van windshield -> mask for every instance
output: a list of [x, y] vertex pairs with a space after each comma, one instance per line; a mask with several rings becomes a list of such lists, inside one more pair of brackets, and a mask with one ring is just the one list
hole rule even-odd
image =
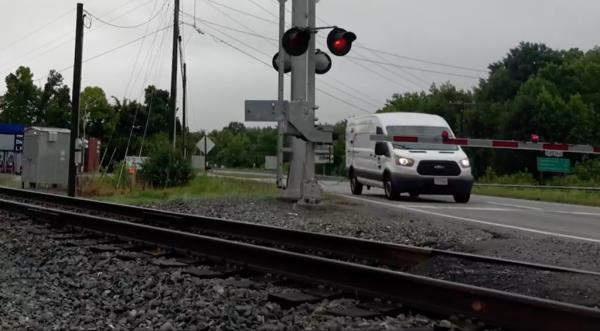
[[[395, 136], [407, 136], [428, 137], [432, 138], [437, 137], [441, 137], [443, 131], [451, 131], [446, 127], [424, 126], [387, 126], [388, 135]], [[454, 145], [430, 144], [402, 142], [403, 143], [393, 143], [394, 149], [413, 150], [449, 150], [453, 151], [458, 149], [458, 147]]]

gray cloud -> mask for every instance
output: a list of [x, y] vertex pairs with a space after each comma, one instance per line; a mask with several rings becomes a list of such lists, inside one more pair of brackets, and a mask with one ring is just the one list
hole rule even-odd
[[[360, 45], [420, 59], [482, 69], [500, 58], [520, 41], [546, 42], [552, 48], [593, 48], [598, 42], [596, 36], [600, 26], [597, 16], [600, 4], [594, 1], [472, 0], [371, 0], [320, 0], [317, 15], [326, 22], [344, 27], [356, 32]], [[231, 121], [243, 121], [243, 99], [270, 99], [276, 97], [276, 72], [265, 65], [237, 51], [208, 35], [200, 35], [187, 25], [184, 30], [189, 77], [190, 125], [193, 130], [219, 128]], [[32, 0], [0, 1], [0, 76], [4, 77], [21, 65], [31, 66], [37, 78], [43, 78], [50, 69], [60, 69], [72, 65], [75, 8], [76, 0]], [[144, 85], [153, 84], [169, 89], [170, 31], [165, 30], [138, 42], [84, 64], [84, 86], [98, 85], [104, 88], [108, 95], [140, 99]], [[450, 81], [462, 88], [471, 88], [478, 80], [416, 71], [412, 71], [360, 62], [362, 67], [347, 58], [333, 58], [333, 69], [326, 75], [318, 77], [318, 87], [364, 109], [373, 111], [394, 93], [425, 88], [432, 82]], [[167, 25], [172, 16], [165, 11], [148, 25], [133, 29], [119, 29], [107, 26], [93, 19], [91, 29], [85, 31], [84, 58], [89, 58]], [[120, 25], [133, 25], [145, 21], [160, 9], [165, 0], [85, 0], [85, 9], [97, 16]], [[197, 0], [197, 17], [242, 30], [249, 28], [261, 35], [276, 39], [277, 25], [210, 4], [205, 0]], [[213, 27], [200, 25], [203, 29], [267, 62], [276, 51], [275, 42]], [[318, 92], [319, 118], [327, 123], [336, 121], [361, 112]], [[274, 22], [277, 0], [256, 0], [265, 10], [246, 0], [213, 0]], [[484, 74], [425, 64], [385, 55], [381, 58], [367, 50], [356, 47], [350, 55], [431, 70], [458, 72], [470, 75]], [[182, 0], [184, 11], [193, 13], [194, 0]], [[252, 49], [220, 34], [219, 29], [256, 49]], [[68, 69], [63, 72], [67, 84], [71, 85], [72, 71]], [[353, 98], [329, 86], [334, 85], [361, 99]], [[319, 47], [325, 49], [324, 41], [319, 38]], [[184, 16], [183, 20], [192, 24], [191, 18]], [[40, 30], [34, 31], [49, 22], [53, 22]], [[6, 88], [1, 83], [0, 93]]]

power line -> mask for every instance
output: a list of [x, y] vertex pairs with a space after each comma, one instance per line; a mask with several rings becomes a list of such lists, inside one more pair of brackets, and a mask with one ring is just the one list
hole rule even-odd
[[[364, 46], [357, 43], [356, 46], [363, 48], [367, 50], [401, 58], [428, 64], [432, 65], [443, 66], [456, 69], [488, 73], [485, 70], [478, 69], [455, 65], [448, 64], [410, 57], [376, 49]], [[480, 77], [471, 76], [432, 70], [423, 69], [394, 64], [395, 67], [410, 70], [420, 71], [439, 74], [462, 77], [465, 78], [475, 78], [479, 79]], [[215, 0], [203, 0], [209, 2], [230, 10], [252, 17], [274, 24], [278, 23], [262, 17], [258, 16], [245, 11], [230, 7], [214, 1]], [[317, 20], [326, 25], [331, 25], [331, 24], [317, 16]], [[381, 63], [375, 59], [368, 62], [378, 64], [391, 65], [388, 63]], [[285, 9], [289, 12], [291, 11]]]
[[[59, 38], [56, 38], [39, 46], [23, 55], [18, 57], [19, 61], [28, 60], [32, 60], [38, 58], [51, 52], [59, 48], [67, 43], [74, 41], [74, 36], [75, 35], [71, 34], [68, 36], [61, 35]], [[32, 57], [33, 53], [43, 48], [48, 45], [50, 45], [58, 41], [60, 42], [40, 53], [33, 56]], [[4, 64], [0, 69], [0, 71], [3, 71], [9, 67], [10, 68], [12, 61], [18, 58], [15, 57], [9, 61]]]
[[383, 54], [412, 61], [419, 62], [427, 64], [440, 66], [457, 69], [476, 72], [484, 73], [488, 73], [489, 71], [473, 68], [468, 67], [449, 64], [431, 61], [397, 54], [390, 52], [367, 47], [356, 42], [356, 46], [371, 51], [371, 52]]
[[[242, 53], [247, 56], [248, 56], [270, 68], [271, 68], [271, 64], [270, 64], [255, 56], [226, 41], [214, 36], [209, 33], [208, 34], [215, 38], [219, 41], [232, 48]], [[370, 111], [357, 105], [353, 104], [326, 91], [320, 88], [316, 88], [316, 90], [336, 100], [354, 108], [367, 113], [371, 113]]]
[[258, 3], [254, 0], [247, 0], [250, 2], [260, 9], [268, 14], [273, 17], [277, 19], [279, 18], [271, 11], [270, 11]]
[[[111, 21], [114, 21], [129, 14], [130, 13], [138, 10], [148, 5], [154, 1], [155, 0], [146, 0], [148, 1], [142, 3], [137, 6], [130, 9], [122, 14], [119, 15], [111, 19]], [[101, 15], [101, 16], [106, 17], [116, 12], [121, 10], [130, 4], [135, 2], [128, 2], [126, 5], [115, 8]]]
[[74, 11], [74, 9], [70, 9], [49, 22], [44, 24], [25, 35], [15, 40], [7, 45], [2, 49], [0, 49], [0, 52], [3, 52], [9, 49], [13, 46], [23, 41], [28, 39], [44, 29], [49, 26], [57, 22], [64, 17], [70, 14]]
[[[257, 61], [270, 68], [271, 68], [271, 64], [238, 47], [220, 38], [209, 32], [204, 32], [215, 40], [222, 43], [251, 58]], [[366, 113], [373, 113], [366, 109], [351, 103], [339, 97], [335, 96], [335, 95], [320, 88], [316, 88], [316, 90], [330, 97], [351, 107]], [[218, 31], [222, 34], [224, 32]]]
[[372, 114], [372, 112], [366, 109], [351, 103], [328, 92], [320, 88], [316, 88], [316, 90], [334, 99], [360, 111], [365, 113]]
[[[74, 36], [67, 37], [66, 40], [64, 33], [58, 37], [46, 42], [39, 46], [33, 49], [28, 51], [23, 55], [14, 57], [8, 61], [2, 66], [2, 71], [10, 65], [10, 63], [17, 59], [21, 62], [24, 58], [31, 60], [38, 58], [55, 50], [61, 46], [65, 44], [74, 40]], [[133, 11], [145, 6], [152, 2], [157, 0], [150, 0], [114, 18], [113, 20], [120, 18], [132, 12]], [[28, 57], [33, 53], [44, 48], [44, 47], [53, 43], [61, 39], [61, 42], [43, 52], [36, 55], [32, 57]], [[119, 7], [105, 14], [106, 15], [111, 14], [123, 8]], [[96, 30], [90, 30], [93, 31], [98, 31], [107, 26], [105, 25]], [[73, 35], [70, 32], [69, 35]], [[68, 11], [70, 12], [74, 10]]]
[[277, 24], [277, 22], [265, 18], [251, 13], [228, 6], [212, 0], [204, 0], [205, 2], [219, 6], [244, 15], [259, 20], [263, 21], [268, 23]]
[[[135, 43], [141, 40], [150, 35], [155, 34], [172, 27], [172, 25], [170, 25], [157, 30], [156, 30], [145, 35], [137, 38], [128, 42], [115, 47], [85, 59], [81, 62], [85, 63], [96, 59], [103, 56], [111, 53], [118, 50]], [[61, 73], [74, 67], [75, 66], [71, 65], [55, 71]], [[43, 80], [48, 77], [47, 75], [36, 80], [37, 81]]]
[[[212, 29], [229, 38], [253, 50], [258, 53], [267, 57], [269, 57], [269, 55], [263, 51], [240, 40], [228, 34], [213, 27], [211, 27], [201, 22], [201, 24], [203, 24], [210, 29]], [[214, 37], [214, 35], [210, 34], [208, 35], [210, 35]], [[224, 42], [221, 38], [220, 41]]]
[[371, 59], [351, 56], [346, 56], [347, 58], [359, 61], [367, 62], [371, 63], [378, 64], [411, 70], [439, 74], [452, 76], [475, 79], [479, 79], [482, 77], [468, 75], [464, 74], [440, 71], [427, 69], [408, 66], [382, 61], [379, 61]]
[[[344, 57], [344, 59], [351, 62], [372, 74], [376, 75], [406, 90], [410, 90], [410, 88], [403, 84], [385, 75], [380, 73], [372, 68], [370, 68], [359, 62]], [[396, 76], [420, 89], [427, 89], [428, 86], [424, 88], [419, 84], [412, 80], [407, 78], [403, 75], [396, 74], [389, 72], [389, 70], [379, 64], [375, 65], [384, 71], [387, 74], [392, 74], [392, 76]], [[409, 72], [405, 72], [405, 74], [409, 75], [423, 82], [427, 85], [430, 85], [425, 80]], [[325, 37], [317, 35], [322, 39], [326, 39]], [[358, 53], [360, 52], [354, 50]]]
[[368, 99], [375, 104], [379, 103], [380, 101], [372, 97], [372, 96], [365, 92], [358, 89], [353, 86], [342, 81], [334, 78], [330, 76], [327, 76], [327, 78], [332, 80], [336, 83], [345, 87], [355, 92], [356, 93], [360, 94], [366, 99]]
[[[124, 95], [127, 95], [130, 85], [134, 76], [135, 70], [137, 67], [138, 62], [145, 42], [145, 38], [140, 45], [136, 54], [136, 55], [127, 84], [124, 90]], [[157, 35], [154, 35], [151, 44], [150, 48], [151, 50], [154, 45]], [[150, 25], [147, 25], [144, 34], [148, 32]], [[156, 1], [155, 1], [153, 6], [152, 11], [154, 11], [156, 5]]]
[[364, 64], [352, 59], [347, 56], [343, 58], [362, 68], [366, 71], [379, 77], [404, 89], [406, 90], [410, 90], [410, 88], [403, 84], [381, 73], [370, 68], [365, 65]]
[[89, 11], [85, 11], [85, 13], [103, 24], [117, 28], [126, 29], [131, 29], [140, 27], [145, 25], [149, 23], [159, 16], [164, 8], [167, 2], [165, 2], [161, 8], [155, 13], [157, 14], [152, 15], [148, 20], [138, 24], [127, 26], [121, 25], [117, 25], [110, 22], [104, 20], [96, 16], [90, 12]]
[[[385, 79], [386, 80], [398, 85], [404, 89], [411, 90], [403, 84], [401, 84], [390, 78], [369, 68], [362, 64], [352, 60], [349, 60], [353, 63], [369, 72]], [[255, 33], [255, 32], [247, 26], [243, 24], [229, 15], [226, 14], [221, 10], [216, 9], [222, 14], [229, 18], [231, 20], [235, 22], [239, 25]], [[418, 88], [423, 88], [416, 83], [404, 77], [400, 77], [403, 79], [414, 85]], [[241, 11], [246, 14], [250, 14], [249, 12]], [[376, 65], [384, 69], [381, 65]], [[326, 25], [328, 23], [323, 21]], [[240, 10], [235, 10], [239, 12]], [[211, 6], [215, 6], [211, 4]], [[204, 0], [209, 1], [211, 0]], [[229, 7], [224, 7], [227, 8]]]
[[[228, 30], [244, 34], [262, 39], [267, 40], [274, 42], [278, 42], [278, 39], [269, 37], [263, 35], [258, 33], [250, 32], [234, 28], [221, 24], [197, 17], [195, 19], [196, 21], [215, 26]], [[188, 16], [191, 18], [194, 16], [190, 14], [182, 11], [183, 14]], [[192, 27], [196, 27], [190, 24], [185, 24]]]
[[212, 7], [219, 12], [219, 13], [243, 28], [253, 33], [258, 34], [256, 31], [240, 21], [236, 19], [230, 15], [225, 12], [221, 9], [215, 6], [212, 2], [208, 2], [211, 7]]
[[348, 92], [338, 87], [333, 84], [323, 81], [319, 81], [320, 84], [323, 84], [330, 87], [339, 92], [362, 102], [376, 108], [379, 108], [380, 106], [370, 101], [365, 98], [363, 98]]
[[[210, 24], [226, 29], [241, 33], [252, 35], [266, 40], [270, 40], [274, 42], [279, 41], [276, 39], [267, 37], [263, 35], [245, 31], [236, 29], [223, 25], [211, 22]], [[380, 107], [374, 103], [367, 100], [366, 99], [371, 97], [365, 93], [359, 90], [349, 87], [359, 94], [363, 94], [367, 98], [360, 98], [350, 94], [351, 97], [354, 97], [363, 102], [372, 106]], [[259, 51], [251, 46], [246, 44], [244, 45], [264, 55], [269, 56], [263, 52]], [[195, 18], [200, 22], [208, 23], [209, 21], [204, 20], [199, 18]], [[243, 44], [242, 42], [234, 38], [229, 35], [225, 35]], [[188, 13], [182, 12], [186, 15], [191, 17], [192, 15]], [[365, 66], [359, 63], [358, 66]], [[373, 70], [368, 70], [371, 72]], [[345, 91], [341, 93], [346, 93]], [[190, 25], [185, 23], [183, 24]], [[222, 33], [224, 32], [219, 32]]]

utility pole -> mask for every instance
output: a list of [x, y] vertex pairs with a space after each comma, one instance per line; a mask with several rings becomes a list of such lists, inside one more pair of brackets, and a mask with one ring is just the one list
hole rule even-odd
[[182, 97], [182, 142], [183, 155], [185, 159], [187, 155], [186, 140], [186, 131], [187, 127], [186, 116], [187, 103], [186, 105], [187, 93], [187, 64], [185, 63], [183, 64], [182, 83], [183, 94]]
[[81, 82], [82, 62], [83, 40], [83, 31], [84, 27], [83, 14], [83, 4], [78, 2], [77, 7], [75, 48], [74, 65], [72, 99], [72, 110], [70, 139], [69, 160], [68, 189], [68, 195], [72, 197], [76, 196], [76, 186], [77, 170], [75, 156], [76, 140], [79, 135], [79, 112], [80, 104]]
[[173, 148], [175, 149], [176, 137], [176, 113], [177, 91], [177, 78], [178, 52], [179, 30], [179, 22], [180, 0], [175, 0], [173, 34], [172, 57], [171, 80], [170, 100], [169, 104], [171, 113], [171, 117], [169, 125], [169, 136], [172, 141]]
[[[286, 54], [281, 41], [285, 31], [285, 6], [286, 0], [279, 0], [279, 60], [278, 67], [279, 65], [278, 74], [278, 100], [279, 104], [282, 104], [284, 100], [284, 70]], [[283, 151], [285, 130], [284, 126], [286, 121], [281, 113], [278, 122], [277, 158], [277, 175], [276, 182], [278, 188], [282, 189], [284, 188], [283, 179]]]

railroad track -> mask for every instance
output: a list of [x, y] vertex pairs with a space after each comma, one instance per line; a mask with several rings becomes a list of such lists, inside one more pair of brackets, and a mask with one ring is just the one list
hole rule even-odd
[[[123, 239], [155, 245], [183, 253], [223, 260], [259, 271], [281, 274], [300, 281], [325, 284], [363, 296], [386, 298], [420, 310], [446, 315], [464, 315], [483, 321], [487, 324], [513, 330], [597, 330], [600, 325], [600, 311], [596, 309], [420, 276], [403, 272], [436, 256], [445, 256], [495, 264], [514, 265], [548, 271], [599, 276], [597, 272], [529, 263], [447, 251], [384, 243], [338, 236], [283, 229], [274, 227], [102, 202], [0, 187], [0, 194], [11, 199], [0, 199], [0, 209], [54, 222], [66, 227], [95, 232]], [[100, 216], [89, 215], [90, 210], [104, 215]], [[109, 213], [122, 219], [103, 216]], [[55, 205], [51, 209], [43, 204]], [[66, 207], [77, 210], [67, 212]]]

